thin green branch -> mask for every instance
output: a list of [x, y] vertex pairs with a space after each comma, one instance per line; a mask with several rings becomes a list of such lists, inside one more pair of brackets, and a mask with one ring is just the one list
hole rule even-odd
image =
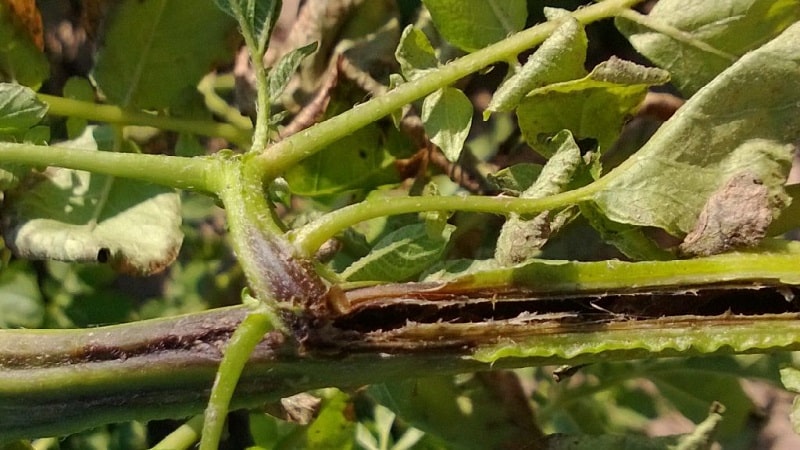
[[48, 104], [49, 108], [48, 113], [54, 115], [80, 118], [93, 121], [124, 125], [138, 125], [155, 127], [161, 129], [223, 138], [243, 148], [249, 148], [251, 140], [251, 130], [242, 129], [229, 124], [206, 120], [185, 119], [136, 111], [126, 110], [114, 105], [106, 105], [43, 94], [37, 94], [40, 100]]
[[[560, 23], [550, 21], [535, 26], [492, 45], [451, 62], [425, 76], [415, 79], [413, 83], [405, 83], [381, 96], [374, 98], [347, 111], [275, 144], [262, 153], [253, 163], [258, 164], [260, 172], [268, 179], [274, 178], [303, 159], [312, 155], [339, 139], [442, 87], [447, 86], [468, 75], [497, 62], [505, 61], [542, 42], [551, 34]], [[607, 0], [578, 10], [572, 15], [584, 24], [615, 16], [642, 0]]]
[[200, 437], [204, 418], [201, 414], [189, 420], [167, 436], [154, 446], [151, 450], [185, 450], [191, 448]]
[[215, 157], [197, 158], [189, 158], [172, 156], [94, 151], [54, 146], [0, 142], [0, 163], [14, 163], [37, 167], [55, 166], [138, 180], [183, 189], [212, 193], [219, 189], [220, 181], [219, 171], [220, 159]]
[[214, 450], [218, 448], [231, 400], [243, 370], [255, 347], [269, 331], [273, 329], [272, 314], [264, 306], [249, 313], [237, 328], [227, 345], [224, 356], [217, 373], [207, 408], [205, 412], [200, 445], [200, 450]]
[[478, 212], [505, 215], [513, 213], [520, 214], [530, 214], [560, 208], [590, 199], [597, 190], [599, 183], [594, 183], [586, 187], [539, 199], [533, 199], [513, 197], [457, 196], [421, 196], [368, 200], [330, 212], [294, 232], [292, 238], [299, 255], [303, 257], [310, 257], [329, 239], [349, 227], [363, 221], [384, 216], [431, 211], [449, 211]]

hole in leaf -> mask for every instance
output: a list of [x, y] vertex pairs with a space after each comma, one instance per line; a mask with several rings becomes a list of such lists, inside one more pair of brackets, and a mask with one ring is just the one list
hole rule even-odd
[[96, 258], [98, 262], [102, 263], [106, 263], [110, 260], [111, 254], [110, 249], [106, 248], [101, 248], [98, 252]]

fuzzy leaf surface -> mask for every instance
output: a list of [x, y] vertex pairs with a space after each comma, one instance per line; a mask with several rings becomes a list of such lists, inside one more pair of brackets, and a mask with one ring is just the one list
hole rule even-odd
[[426, 97], [423, 103], [421, 116], [425, 130], [433, 143], [440, 147], [447, 159], [454, 163], [458, 160], [472, 124], [473, 108], [472, 104], [465, 94], [456, 88], [447, 87], [438, 90]]
[[[686, 0], [666, 0], [657, 2], [647, 17], [651, 20], [666, 24], [688, 34], [689, 38], [697, 40], [731, 56], [738, 57], [766, 43], [800, 18], [800, 0], [732, 0], [697, 2]], [[684, 40], [679, 40], [623, 18], [617, 18], [617, 26], [637, 50], [657, 65], [666, 69], [672, 74], [674, 83], [685, 96], [691, 96], [731, 64], [732, 60], [722, 55], [702, 49]]]
[[[123, 179], [114, 179], [81, 171], [50, 168], [33, 186], [26, 186], [25, 191], [11, 195], [9, 205], [3, 210], [4, 236], [7, 244], [17, 256], [30, 259], [49, 259], [86, 262], [107, 262], [119, 271], [135, 274], [148, 274], [160, 271], [175, 259], [182, 243], [180, 198], [174, 190], [154, 185]], [[82, 137], [66, 145], [86, 149], [98, 146], [90, 128]]]
[[269, 95], [271, 102], [277, 101], [287, 86], [292, 76], [300, 65], [304, 58], [314, 53], [318, 48], [317, 41], [293, 50], [283, 56], [272, 69], [269, 74]]
[[467, 52], [474, 51], [496, 42], [524, 28], [527, 17], [527, 4], [525, 0], [423, 0], [424, 4], [430, 12], [436, 27], [443, 37], [452, 44]]
[[199, 2], [192, 0], [128, 0], [119, 5], [105, 34], [105, 45], [98, 54], [94, 77], [98, 85], [110, 102], [126, 107], [145, 109], [159, 109], [182, 104], [196, 94], [195, 87], [202, 77], [216, 64], [230, 59], [230, 49], [226, 43], [226, 37], [235, 30], [235, 23], [210, 2]]
[[590, 138], [597, 139], [600, 152], [606, 149], [616, 140], [625, 121], [645, 97], [649, 86], [666, 83], [669, 79], [669, 74], [662, 70], [654, 68], [648, 68], [613, 57], [594, 68], [590, 74], [583, 78], [549, 85], [534, 90], [520, 103], [517, 113], [519, 124], [525, 138], [536, 150], [541, 152], [540, 140], [563, 129], [571, 130], [576, 140]]
[[553, 34], [548, 37], [517, 73], [505, 81], [496, 91], [484, 115], [485, 119], [491, 112], [502, 111], [510, 111], [517, 107], [521, 100], [534, 89], [548, 84], [562, 82], [582, 77], [587, 73], [584, 66], [588, 44], [588, 40], [583, 26], [573, 18], [569, 18]]
[[646, 226], [656, 226], [676, 235], [687, 233], [691, 230], [709, 196], [735, 175], [748, 170], [768, 188], [772, 198], [784, 198], [783, 185], [789, 170], [793, 143], [800, 134], [800, 48], [800, 23], [789, 28], [777, 38], [759, 49], [744, 56], [695, 95], [633, 156], [602, 179], [603, 187], [593, 198], [606, 216], [613, 221]]

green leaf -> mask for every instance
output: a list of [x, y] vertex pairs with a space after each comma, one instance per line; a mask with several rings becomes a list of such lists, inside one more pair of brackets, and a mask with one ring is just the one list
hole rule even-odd
[[784, 198], [783, 185], [790, 165], [792, 145], [800, 133], [800, 91], [797, 74], [800, 69], [800, 25], [794, 25], [770, 43], [744, 56], [690, 99], [637, 153], [600, 180], [602, 189], [592, 197], [605, 215], [616, 222], [659, 227], [675, 235], [687, 233], [692, 229], [704, 205], [711, 195], [737, 174], [749, 171], [768, 187], [771, 198]]
[[0, 2], [0, 74], [4, 75], [20, 84], [36, 89], [48, 78], [50, 66], [48, 59], [23, 29], [16, 24], [7, 2]]
[[[127, 273], [148, 274], [160, 271], [174, 260], [180, 248], [183, 236], [181, 231], [180, 198], [174, 190], [125, 179], [116, 179], [87, 172], [54, 168], [48, 170], [36, 183], [19, 192], [9, 196], [9, 203], [2, 213], [8, 226], [3, 230], [7, 245], [20, 257], [31, 259], [50, 259], [89, 262], [108, 262], [116, 269]], [[100, 129], [89, 128], [81, 138], [66, 145], [75, 148], [87, 149], [98, 146], [92, 133]]]
[[[94, 103], [95, 99], [95, 92], [89, 80], [83, 77], [73, 76], [67, 80], [63, 88], [63, 96], [66, 98], [75, 99]], [[69, 139], [74, 139], [80, 136], [83, 132], [88, 124], [86, 119], [75, 117], [68, 117], [66, 121], [67, 132]]]
[[442, 257], [451, 234], [455, 227], [447, 224], [440, 235], [431, 236], [425, 223], [418, 223], [402, 227], [386, 235], [376, 244], [368, 255], [356, 261], [341, 274], [343, 279], [350, 281], [407, 281], [420, 273]]
[[553, 83], [566, 81], [585, 76], [584, 64], [588, 44], [588, 40], [583, 26], [575, 19], [570, 17], [552, 34], [548, 37], [517, 73], [505, 81], [495, 92], [489, 105], [484, 113], [484, 120], [493, 112], [502, 111], [510, 111], [517, 107], [521, 100], [534, 89]]
[[400, 65], [403, 76], [407, 80], [412, 80], [439, 66], [439, 62], [437, 58], [433, 47], [428, 38], [422, 30], [412, 25], [408, 25], [403, 31], [397, 48], [395, 52], [395, 56]]
[[[796, 393], [800, 393], [800, 370], [792, 367], [785, 367], [780, 369], [780, 376], [783, 386], [788, 390]], [[790, 419], [794, 433], [800, 433], [800, 397], [795, 396], [792, 405], [792, 410], [790, 414]]]
[[411, 379], [371, 386], [368, 391], [377, 401], [396, 413], [403, 421], [431, 435], [437, 436], [447, 443], [447, 448], [476, 449], [522, 448], [541, 437], [534, 425], [528, 403], [525, 399], [513, 397], [514, 389], [520, 389], [516, 376], [499, 374], [497, 376], [485, 375], [442, 376]]
[[36, 93], [31, 89], [17, 84], [5, 83], [0, 83], [0, 134], [4, 134], [27, 130], [41, 121], [47, 112], [48, 106], [37, 98]]
[[433, 19], [436, 28], [447, 41], [465, 51], [471, 52], [501, 40], [511, 34], [519, 31], [524, 28], [527, 17], [527, 2], [523, 0], [423, 0]]
[[349, 398], [346, 394], [334, 389], [331, 394], [324, 400], [318, 416], [305, 431], [305, 445], [301, 448], [325, 450], [348, 450], [354, 447], [355, 424], [348, 417]]
[[305, 57], [315, 52], [318, 48], [317, 41], [293, 50], [285, 54], [281, 58], [270, 71], [269, 76], [269, 97], [271, 102], [276, 102], [285, 89], [293, 75]]
[[371, 124], [343, 138], [289, 169], [285, 174], [286, 181], [294, 194], [312, 196], [328, 195], [354, 189], [367, 189], [384, 184], [399, 182], [399, 176], [394, 165], [395, 155], [404, 154], [411, 144], [393, 127], [384, 131], [376, 124]]
[[447, 87], [438, 90], [426, 97], [423, 102], [421, 116], [425, 130], [433, 143], [437, 145], [451, 162], [457, 162], [471, 127], [473, 111], [472, 104], [465, 94], [456, 88]]
[[236, 25], [210, 2], [191, 0], [127, 0], [118, 6], [105, 34], [105, 44], [98, 53], [94, 76], [97, 84], [109, 101], [125, 107], [147, 109], [159, 109], [179, 105], [188, 97], [197, 95], [196, 87], [202, 77], [216, 64], [228, 61], [232, 55], [227, 38]]
[[14, 262], [0, 270], [0, 328], [37, 328], [42, 326], [45, 314], [45, 308], [35, 272], [26, 263]]
[[487, 180], [496, 188], [517, 196], [530, 187], [540, 175], [542, 170], [542, 166], [534, 163], [520, 163], [505, 168], [487, 176]]
[[[568, 209], [557, 213], [543, 212], [534, 217], [523, 217], [517, 214], [511, 214], [501, 229], [494, 256], [500, 264], [507, 265], [515, 264], [535, 256], [548, 239], [572, 217], [572, 211]], [[565, 130], [556, 135], [547, 145], [553, 155], [544, 166], [535, 182], [519, 196], [525, 198], [541, 198], [553, 195], [563, 191], [570, 185], [583, 162], [580, 150], [569, 132]]]
[[240, 26], [243, 34], [248, 33], [258, 46], [257, 53], [263, 53], [266, 49], [267, 44], [274, 23], [277, 19], [276, 11], [280, 12], [282, 2], [279, 0], [214, 0], [214, 3], [223, 11], [230, 16], [236, 19]]
[[[685, 96], [691, 96], [746, 52], [756, 49], [776, 36], [793, 23], [800, 19], [800, 0], [738, 0], [691, 2], [680, 0], [664, 0], [657, 3], [641, 25], [633, 22], [629, 18], [617, 18], [617, 25], [621, 32], [626, 35], [636, 50], [658, 65], [668, 70], [672, 75], [674, 83]], [[659, 25], [669, 27], [665, 31]]]
[[645, 234], [643, 229], [632, 225], [614, 222], [605, 217], [593, 203], [581, 203], [579, 206], [581, 214], [600, 235], [604, 242], [612, 244], [626, 256], [632, 260], [665, 260], [672, 259], [673, 255], [668, 251], [661, 248], [649, 237]]
[[624, 123], [643, 100], [649, 86], [666, 83], [669, 79], [669, 74], [662, 70], [654, 68], [648, 68], [614, 57], [596, 66], [589, 75], [581, 79], [552, 84], [534, 90], [521, 103], [517, 111], [518, 121], [524, 137], [528, 143], [541, 153], [540, 143], [543, 137], [551, 135], [563, 129], [571, 130], [577, 140], [592, 138], [597, 140], [600, 152], [608, 149], [617, 138]]

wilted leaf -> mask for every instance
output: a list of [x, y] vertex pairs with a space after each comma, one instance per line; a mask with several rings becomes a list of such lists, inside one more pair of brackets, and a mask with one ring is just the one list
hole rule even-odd
[[[8, 246], [20, 257], [31, 259], [50, 259], [89, 262], [108, 262], [118, 270], [129, 273], [148, 274], [160, 271], [174, 260], [182, 242], [180, 206], [179, 196], [171, 189], [125, 179], [116, 179], [81, 171], [51, 168], [46, 171], [36, 183], [26, 187], [24, 191], [9, 195], [9, 202], [3, 211], [4, 237]], [[91, 133], [96, 129], [87, 129], [87, 134], [70, 145], [85, 149], [96, 145]]]
[[422, 75], [426, 72], [437, 67], [439, 63], [432, 45], [423, 31], [413, 25], [409, 25], [403, 31], [397, 48], [395, 52], [395, 56], [401, 68], [403, 75], [406, 80], [412, 80]]
[[399, 228], [383, 237], [373, 248], [369, 254], [355, 262], [342, 273], [342, 277], [348, 281], [406, 281], [417, 275], [441, 258], [451, 234], [455, 227], [451, 225], [446, 225], [440, 235], [431, 236], [426, 223], [418, 223]]
[[[786, 389], [796, 393], [800, 393], [800, 370], [792, 367], [785, 367], [780, 369], [780, 376], [782, 384]], [[792, 410], [790, 414], [790, 419], [794, 432], [800, 434], [800, 397], [795, 396], [792, 406]]]
[[424, 0], [423, 2], [429, 11], [437, 29], [446, 40], [465, 51], [469, 52], [474, 51], [501, 40], [514, 33], [524, 28], [527, 17], [527, 2], [523, 0]]
[[[670, 72], [676, 85], [685, 96], [691, 96], [734, 62], [735, 58], [757, 48], [776, 36], [800, 18], [800, 0], [735, 0], [698, 2], [683, 0], [662, 0], [655, 4], [647, 19], [673, 27], [686, 35], [682, 40], [660, 33], [644, 25], [640, 25], [623, 18], [617, 18], [617, 25], [621, 32], [626, 35], [637, 50], [652, 61]], [[697, 40], [720, 52], [712, 52], [692, 44], [691, 40]]]
[[669, 79], [669, 74], [662, 70], [654, 68], [648, 68], [615, 57], [596, 66], [588, 76], [575, 80], [552, 84], [534, 90], [520, 103], [517, 114], [520, 127], [527, 142], [541, 153], [540, 141], [542, 137], [549, 136], [563, 129], [571, 130], [577, 140], [592, 138], [598, 141], [599, 152], [608, 149], [617, 138], [624, 123], [643, 100], [649, 86], [666, 83]]
[[456, 88], [447, 87], [438, 90], [426, 97], [423, 103], [421, 116], [425, 130], [431, 141], [440, 148], [449, 161], [454, 162], [458, 160], [471, 127], [473, 111], [472, 104], [465, 94]]
[[495, 92], [489, 105], [484, 113], [484, 120], [493, 112], [514, 110], [525, 96], [534, 89], [548, 84], [566, 81], [584, 76], [586, 72], [584, 65], [588, 43], [587, 37], [583, 27], [575, 18], [568, 18], [555, 32], [548, 37], [517, 73], [505, 81]]
[[594, 195], [594, 200], [609, 219], [617, 222], [660, 227], [675, 235], [680, 235], [691, 231], [707, 199], [735, 174], [748, 170], [764, 183], [773, 198], [782, 198], [782, 187], [789, 169], [793, 143], [800, 134], [800, 79], [797, 75], [800, 70], [800, 23], [789, 28], [775, 40], [744, 56], [695, 95], [667, 122], [663, 125], [641, 150], [600, 180], [602, 190]]
[[672, 259], [672, 253], [659, 247], [640, 227], [611, 221], [600, 212], [594, 204], [588, 203], [579, 204], [581, 214], [598, 233], [605, 242], [614, 246], [626, 256], [632, 260], [663, 260]]
[[160, 109], [179, 104], [190, 95], [197, 95], [195, 88], [199, 81], [215, 64], [230, 59], [232, 54], [226, 43], [226, 38], [235, 28], [234, 22], [208, 1], [184, 0], [127, 0], [119, 5], [107, 28], [105, 35], [105, 44], [98, 53], [94, 76], [98, 85], [109, 101], [127, 107], [146, 109]]
[[[556, 213], [545, 211], [533, 217], [523, 217], [517, 214], [511, 214], [501, 229], [495, 252], [495, 258], [501, 265], [509, 265], [518, 263], [535, 256], [551, 235], [559, 229], [572, 217], [573, 212], [570, 208]], [[583, 161], [579, 148], [568, 131], [562, 131], [547, 144], [554, 154], [545, 165], [536, 181], [519, 196], [525, 198], [543, 198], [564, 191], [572, 181]]]

